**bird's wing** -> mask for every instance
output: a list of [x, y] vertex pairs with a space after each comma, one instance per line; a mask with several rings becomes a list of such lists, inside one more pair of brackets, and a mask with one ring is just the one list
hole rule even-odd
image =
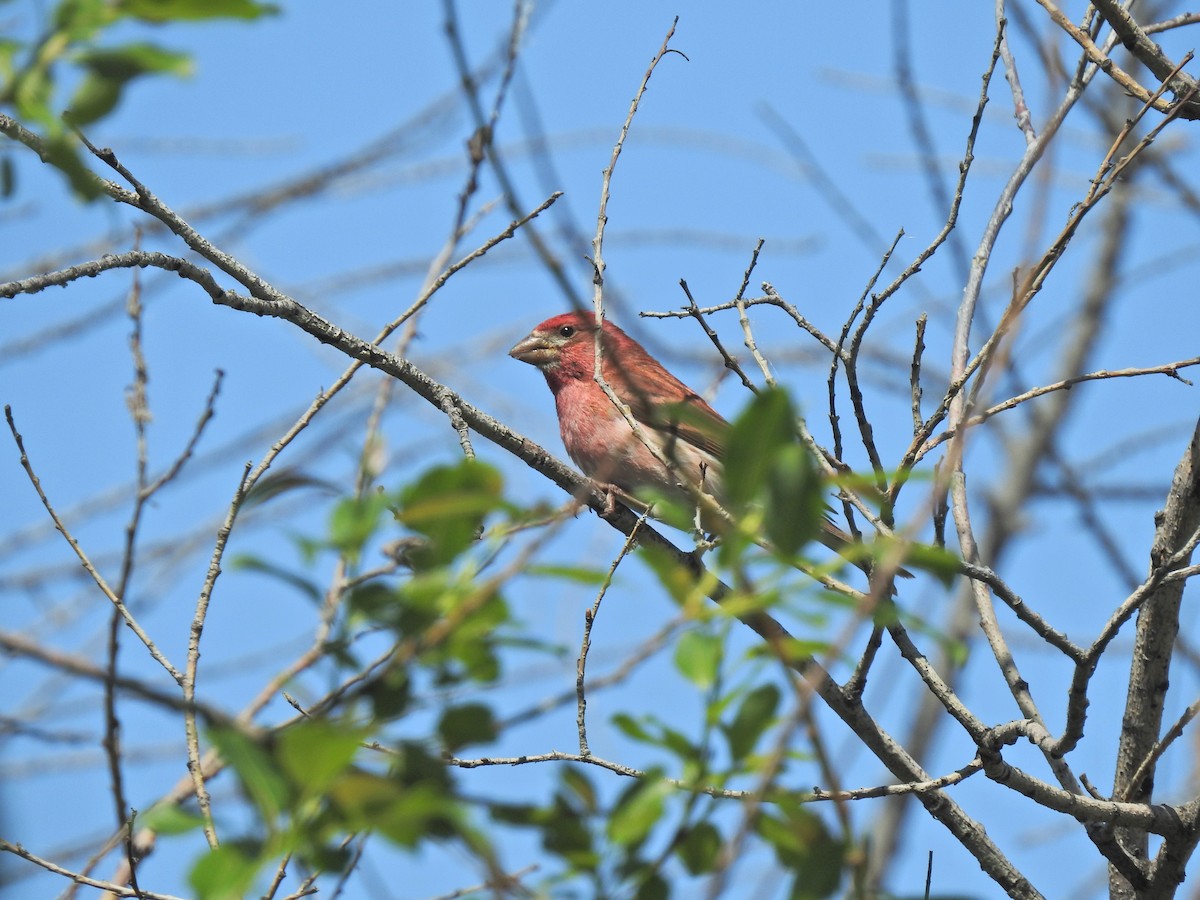
[[619, 393], [640, 425], [658, 433], [668, 447], [672, 442], [683, 442], [718, 460], [723, 458], [729, 423], [697, 394], [664, 370], [659, 371], [661, 382], [635, 387], [624, 379]]

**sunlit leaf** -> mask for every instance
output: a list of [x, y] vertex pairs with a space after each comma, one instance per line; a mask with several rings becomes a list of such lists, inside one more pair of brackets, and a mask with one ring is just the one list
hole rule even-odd
[[603, 583], [608, 574], [604, 570], [575, 566], [542, 564], [529, 566], [523, 571], [524, 575], [538, 576], [564, 580], [586, 585], [598, 585]]
[[944, 548], [918, 543], [905, 544], [902, 562], [906, 568], [924, 571], [935, 576], [947, 588], [951, 587], [960, 573], [961, 561], [957, 555]]
[[189, 873], [189, 882], [199, 900], [238, 900], [248, 895], [261, 866], [257, 846], [229, 842], [225, 842], [200, 857]]
[[478, 539], [485, 515], [503, 505], [502, 491], [503, 481], [497, 470], [487, 464], [468, 459], [454, 465], [438, 466], [427, 471], [415, 482], [402, 490], [397, 518], [410, 529], [429, 538], [429, 544], [413, 554], [415, 564], [425, 568], [448, 564]]
[[676, 645], [674, 657], [676, 668], [697, 687], [703, 690], [709, 689], [716, 680], [723, 654], [723, 641], [718, 636], [694, 630], [683, 633]]
[[149, 22], [160, 23], [184, 20], [199, 20], [217, 18], [232, 18], [250, 20], [279, 12], [280, 7], [276, 4], [255, 2], [255, 0], [118, 0], [115, 7], [123, 14]]
[[726, 457], [728, 462], [724, 471], [724, 485], [729, 504], [735, 511], [755, 498], [764, 486], [773, 461], [783, 447], [795, 442], [795, 413], [788, 395], [784, 390], [776, 388], [762, 391], [753, 399], [735, 420], [729, 435]]
[[657, 776], [648, 776], [623, 795], [610, 816], [607, 825], [608, 836], [615, 844], [628, 845], [642, 841], [663, 815], [665, 798], [671, 791], [671, 787]]
[[236, 772], [245, 791], [268, 825], [274, 823], [291, 802], [291, 790], [287, 781], [266, 749], [242, 731], [232, 727], [212, 727], [210, 737], [223, 757]]
[[305, 794], [312, 796], [323, 794], [327, 786], [350, 766], [362, 743], [370, 732], [365, 728], [352, 728], [319, 718], [310, 718], [284, 729], [277, 738], [275, 753], [282, 769], [294, 784], [302, 787]]
[[366, 542], [377, 532], [382, 514], [389, 504], [389, 497], [380, 493], [371, 493], [361, 497], [350, 497], [341, 501], [335, 506], [331, 516], [330, 527], [330, 541], [334, 547], [352, 558], [357, 558]]
[[175, 835], [187, 833], [202, 828], [204, 824], [204, 817], [181, 808], [178, 804], [167, 802], [157, 803], [148, 810], [138, 815], [136, 822], [137, 828], [145, 828], [161, 835]]
[[778, 552], [789, 557], [794, 555], [819, 532], [825, 513], [824, 486], [811, 453], [797, 441], [781, 447], [769, 464], [765, 479], [764, 504], [764, 526], [767, 537]]

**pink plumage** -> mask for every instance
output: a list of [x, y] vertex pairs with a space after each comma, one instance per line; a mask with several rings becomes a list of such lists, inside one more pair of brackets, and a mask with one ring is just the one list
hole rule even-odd
[[[698, 395], [671, 374], [614, 323], [603, 320], [602, 376], [619, 399], [629, 408], [642, 433], [641, 439], [594, 378], [596, 321], [591, 313], [567, 313], [544, 321], [510, 351], [512, 357], [540, 368], [555, 398], [563, 443], [572, 460], [590, 477], [630, 494], [651, 487], [685, 501], [697, 487], [720, 499], [721, 460], [728, 423]], [[670, 465], [664, 465], [646, 445], [653, 445]]]

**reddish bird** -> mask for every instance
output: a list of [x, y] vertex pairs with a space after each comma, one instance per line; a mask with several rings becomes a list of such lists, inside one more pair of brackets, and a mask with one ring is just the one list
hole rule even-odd
[[[541, 369], [554, 396], [563, 443], [571, 459], [592, 479], [632, 495], [647, 487], [694, 507], [696, 490], [703, 490], [720, 503], [722, 462], [728, 423], [703, 399], [666, 370], [644, 348], [611, 322], [603, 320], [602, 375], [617, 397], [628, 406], [645, 439], [640, 439], [594, 378], [596, 319], [591, 313], [573, 312], [547, 319], [508, 352], [511, 357]], [[825, 520], [820, 540], [835, 551], [844, 552], [854, 542], [850, 535]], [[664, 465], [647, 446], [649, 442], [670, 465]]]

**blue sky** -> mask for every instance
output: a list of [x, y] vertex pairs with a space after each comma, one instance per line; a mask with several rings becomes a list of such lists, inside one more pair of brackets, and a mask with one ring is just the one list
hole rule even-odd
[[[637, 318], [637, 312], [680, 308], [682, 277], [703, 306], [732, 297], [758, 238], [767, 239], [752, 286], [765, 279], [824, 331], [836, 334], [894, 236], [904, 230], [886, 283], [938, 232], [946, 213], [932, 199], [897, 89], [891, 12], [831, 5], [702, 3], [678, 11], [655, 3], [538, 5], [496, 138], [528, 210], [559, 189], [565, 195], [536, 225], [558, 251], [580, 297], [590, 297], [590, 268], [569, 232], [592, 236], [603, 169], [644, 69], [679, 11], [674, 49], [656, 70], [614, 176], [605, 251], [609, 313], [729, 416], [748, 400], [692, 322]], [[195, 77], [137, 82], [120, 108], [90, 134], [203, 232], [298, 300], [365, 338], [407, 306], [446, 235], [466, 170], [463, 144], [472, 129], [459, 97], [440, 4], [362, 5], [293, 4], [263, 22], [163, 28], [148, 36], [194, 54]], [[181, 657], [210, 534], [246, 461], [259, 458], [298, 410], [343, 370], [346, 360], [284, 323], [222, 309], [173, 277], [146, 273], [145, 347], [151, 374], [151, 468], [166, 466], [188, 439], [219, 368], [224, 387], [194, 466], [148, 510], [146, 556], [134, 589], [146, 621], [170, 656]], [[77, 506], [125, 486], [133, 473], [124, 275], [111, 276], [0, 304], [0, 402], [10, 404], [44, 486], [93, 553], [115, 550], [129, 505]], [[475, 404], [562, 456], [551, 399], [537, 373], [505, 356], [508, 346], [569, 303], [518, 237], [454, 277], [423, 315], [411, 359]], [[956, 237], [881, 313], [863, 373], [884, 459], [894, 461], [911, 436], [907, 373], [916, 316], [928, 313], [926, 411], [941, 396], [963, 267], [1023, 146], [1003, 78], [996, 72]], [[1142, 489], [1098, 508], [1135, 573], [1145, 572], [1153, 518], [1197, 413], [1194, 388], [1158, 376], [1080, 386], [1059, 449], [1088, 484]], [[1153, 177], [1139, 182], [1120, 294], [1086, 369], [1151, 366], [1195, 355], [1198, 227], [1186, 197]], [[0, 479], [10, 538], [0, 538], [0, 584], [7, 625], [98, 660], [106, 611], [52, 531], [9, 445]], [[1091, 637], [1128, 590], [1103, 552], [1080, 534], [1079, 509], [1048, 493], [1025, 509], [1025, 532], [1007, 551], [1003, 572], [1027, 601], [1079, 641]], [[908, 48], [943, 187], [952, 186], [995, 33], [990, 7], [912, 2]], [[312, 607], [271, 580], [235, 570], [223, 576], [205, 636], [202, 683], [233, 710], [312, 632]], [[0, 211], [0, 280], [130, 247], [134, 213], [105, 202], [80, 207], [54, 173], [13, 147], [18, 192]], [[1080, 829], [977, 777], [953, 790], [1046, 896], [1101, 896], [1104, 872]], [[31, 849], [70, 844], [61, 822], [77, 814], [83, 841], [111, 824], [102, 760], [94, 746], [65, 749], [44, 768], [24, 769], [34, 744], [13, 740], [5, 751], [7, 821]], [[1045, 180], [1022, 196], [988, 270], [983, 322], [994, 321], [1010, 292], [1011, 272], [1057, 233], [1109, 145], [1083, 107], [1067, 123]], [[1089, 221], [1010, 342], [1019, 372], [992, 385], [993, 400], [1053, 379], [1095, 260], [1098, 235]], [[571, 686], [587, 588], [531, 584], [510, 599], [523, 619], [572, 652], [562, 659], [521, 658], [493, 701], [508, 712]], [[618, 709], [670, 711], [691, 728], [701, 701], [671, 667], [668, 647], [622, 687], [593, 698], [593, 751], [636, 765], [648, 764], [606, 721]], [[818, 442], [830, 441], [822, 350], [775, 310], [752, 313], [759, 344], [800, 400]], [[366, 372], [281, 462], [349, 480], [377, 376]], [[914, 811], [891, 890], [919, 895], [928, 851], [934, 851], [934, 891], [1001, 896], [934, 822]], [[625, 569], [594, 636], [596, 659], [617, 663], [675, 611], [636, 564]], [[456, 435], [424, 401], [398, 395], [385, 420], [388, 483], [458, 453]], [[201, 212], [352, 156], [403, 125], [394, 150], [315, 196], [262, 213]], [[136, 806], [178, 778], [179, 722], [130, 704], [126, 732], [148, 751], [137, 770]], [[1124, 695], [1121, 657], [1098, 673], [1082, 768], [1097, 785], [1109, 785]], [[329, 508], [321, 497], [292, 500], [285, 521], [248, 521], [232, 547], [300, 565], [290, 537], [320, 532]], [[1002, 450], [1025, 436], [1032, 419], [1016, 410], [971, 445], [970, 490], [981, 518], [1004, 473]], [[382, 857], [394, 897], [431, 897], [472, 882], [441, 858]], [[882, 658], [867, 704], [901, 734], [918, 684], [893, 651]], [[1018, 716], [985, 645], [974, 646], [962, 697], [990, 722]], [[1014, 628], [1013, 644], [1055, 730], [1070, 671]], [[606, 567], [621, 537], [585, 513], [552, 546], [560, 561]], [[459, 7], [466, 49], [476, 63], [497, 49], [507, 32], [509, 5], [471, 2]], [[571, 747], [573, 708], [505, 734], [494, 755]], [[554, 486], [480, 439], [478, 453], [504, 470], [513, 497], [562, 501]], [[527, 770], [461, 772], [464, 791], [538, 792], [550, 776]], [[3, 677], [21, 707], [57, 690], [37, 666], [6, 660]], [[197, 846], [168, 840], [145, 865], [163, 890], [185, 891], [177, 874]], [[1038, 123], [1054, 102], [1020, 28], [1013, 38]], [[850, 787], [886, 782], [882, 769], [834, 726]], [[903, 608], [939, 624], [948, 595], [922, 578], [899, 598]], [[938, 775], [967, 763], [974, 752], [963, 734], [947, 728], [927, 768]], [[768, 859], [747, 859], [736, 871], [746, 885], [729, 896], [774, 896]], [[1196, 169], [1194, 130], [1182, 125], [1161, 142], [1186, 178]], [[56, 714], [95, 731], [84, 693], [56, 697]], [[512, 217], [498, 203], [462, 243], [469, 249], [505, 227]], [[1181, 753], [1165, 759], [1159, 785], [1180, 786], [1190, 765]], [[1180, 670], [1174, 719], [1195, 693], [1195, 669]], [[736, 316], [726, 313], [713, 323], [744, 358]], [[1012, 762], [1044, 777], [1045, 765], [1026, 747], [1011, 748]], [[6, 6], [19, 29], [36, 22], [36, 4]], [[495, 177], [485, 170], [473, 209], [499, 196]], [[131, 674], [155, 674], [130, 643], [123, 656]], [[798, 161], [778, 122], [802, 138], [812, 159]], [[925, 495], [911, 490], [900, 521], [921, 516]], [[537, 850], [516, 839], [508, 863], [519, 869]], [[379, 896], [367, 879], [351, 883], [346, 896]], [[536, 119], [550, 153], [528, 151]], [[47, 566], [60, 573], [29, 588], [26, 576]], [[853, 809], [860, 830], [868, 830], [875, 806]], [[179, 244], [151, 234], [145, 244], [178, 253]], [[196, 532], [194, 552], [168, 556]], [[65, 338], [52, 329], [88, 320]], [[441, 96], [439, 115], [418, 119]], [[1171, 51], [1185, 36], [1161, 36]], [[1196, 617], [1185, 603], [1184, 634]]]

